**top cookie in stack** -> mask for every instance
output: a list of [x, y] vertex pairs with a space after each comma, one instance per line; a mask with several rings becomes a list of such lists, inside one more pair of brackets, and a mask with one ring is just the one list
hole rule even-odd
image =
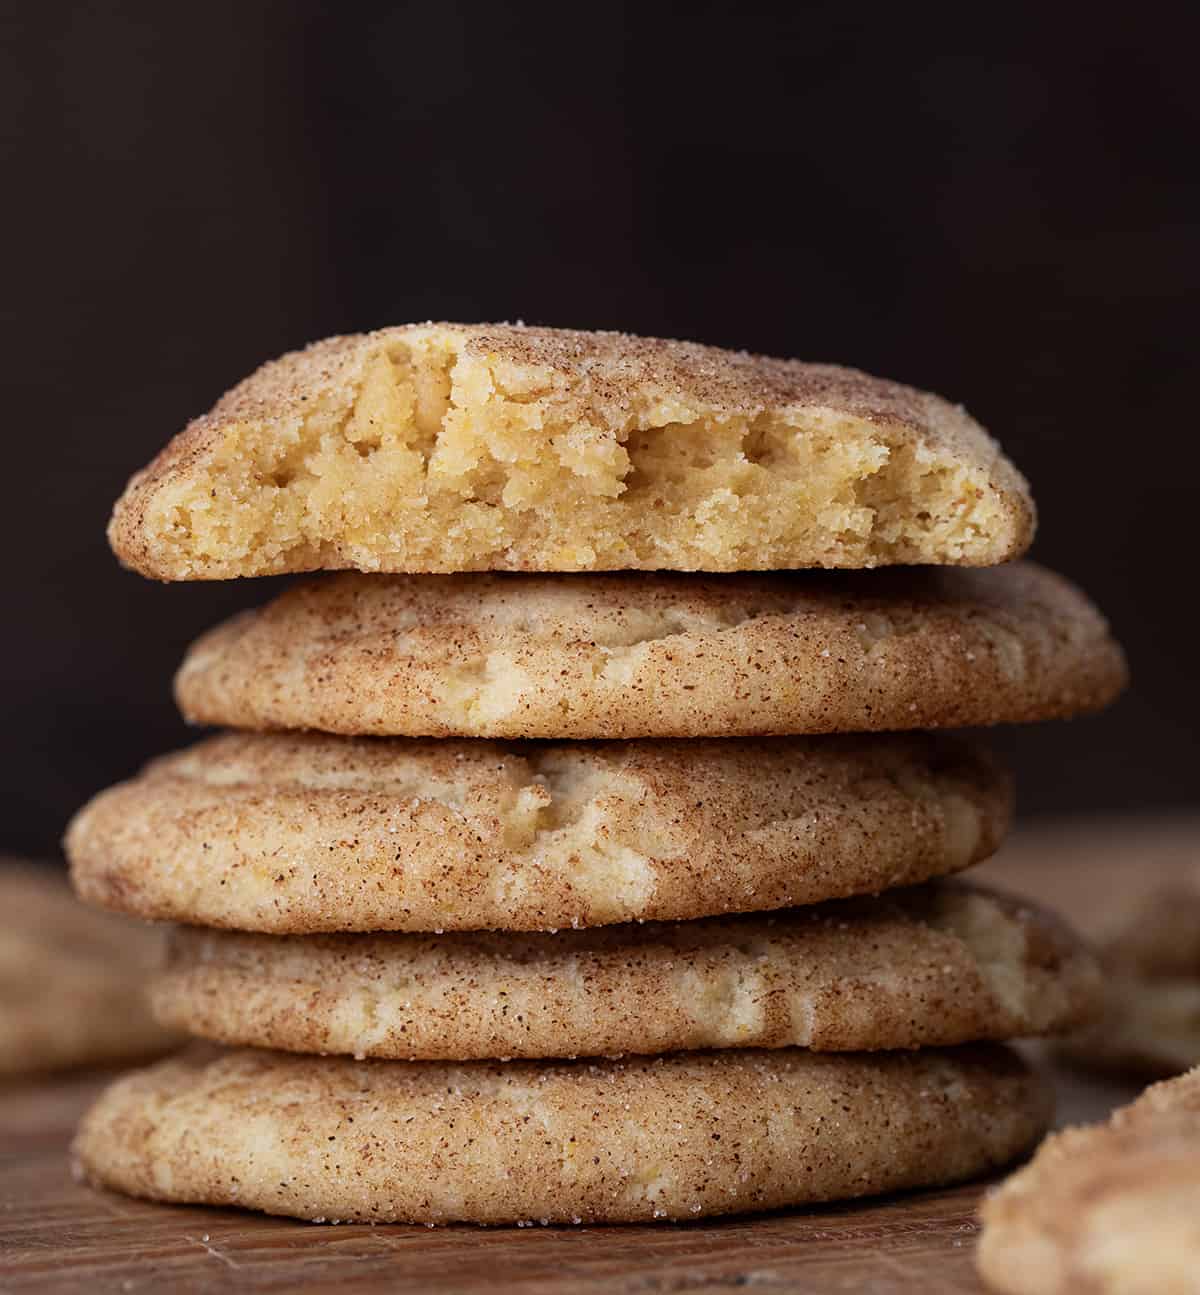
[[[261, 1050], [185, 1060], [118, 1082], [87, 1117], [76, 1146], [93, 1177], [136, 1194], [372, 1221], [631, 1220], [757, 1209], [959, 1179], [1019, 1154], [1045, 1124], [1045, 1094], [997, 1040], [1070, 1028], [1090, 1011], [1098, 973], [1065, 927], [1009, 899], [943, 878], [994, 851], [1009, 820], [1008, 778], [985, 754], [952, 737], [884, 732], [1061, 718], [1105, 705], [1124, 686], [1124, 661], [1100, 614], [1067, 582], [1028, 563], [970, 572], [1020, 556], [1032, 538], [1035, 512], [1025, 482], [977, 423], [939, 398], [847, 370], [618, 335], [499, 326], [417, 325], [324, 342], [262, 368], [168, 446], [118, 501], [109, 535], [123, 562], [163, 580], [330, 570], [202, 637], [178, 673], [177, 696], [189, 719], [241, 729], [160, 761], [80, 811], [67, 837], [77, 888], [94, 903], [210, 929], [181, 931], [153, 999], [162, 1018], [202, 1037]], [[554, 1059], [634, 1053], [635, 1061]]]
[[908, 564], [992, 565], [1020, 556], [1034, 537], [1034, 508], [1025, 480], [967, 412], [935, 396], [848, 369], [624, 335], [506, 326], [425, 324], [327, 340], [264, 366], [193, 423], [133, 480], [115, 511], [109, 535], [119, 558], [142, 574], [165, 580], [211, 579], [333, 569], [388, 572], [660, 570], [731, 571]]

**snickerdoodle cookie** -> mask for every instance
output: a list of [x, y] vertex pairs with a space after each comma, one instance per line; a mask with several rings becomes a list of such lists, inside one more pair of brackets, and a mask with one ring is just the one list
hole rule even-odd
[[836, 1051], [925, 1047], [1065, 1031], [1090, 1015], [1101, 985], [1096, 964], [1062, 923], [1012, 898], [963, 884], [935, 883], [882, 896], [764, 914], [545, 933], [362, 934], [285, 937], [180, 927], [174, 936], [168, 970], [152, 986], [152, 1002], [162, 1022], [223, 1043], [314, 1053], [414, 1059], [532, 1058], [669, 1052], [709, 1048], [801, 1046]]
[[137, 778], [103, 792], [77, 814], [66, 837], [76, 887], [86, 901], [149, 918], [280, 934], [338, 931], [537, 930], [779, 908], [910, 884], [963, 869], [996, 849], [1008, 824], [1010, 780], [981, 750], [948, 736], [924, 735], [677, 742], [559, 744], [340, 738], [309, 734], [227, 734], [154, 761]]
[[802, 1049], [740, 1050], [597, 1062], [439, 1063], [318, 1058], [254, 1051], [176, 1059], [118, 1080], [86, 1115], [74, 1146], [78, 1165], [91, 1180], [129, 1193], [164, 1200], [240, 1206], [319, 1221], [615, 1222], [689, 1218], [860, 1196], [965, 1179], [1009, 1161], [1034, 1142], [1048, 1122], [1050, 1096], [1017, 1058], [998, 1044], [958, 1049], [872, 1054], [817, 1054]]
[[1126, 683], [1125, 661], [1102, 616], [1077, 588], [1043, 568], [1023, 563], [989, 571], [923, 570], [710, 577], [639, 573], [591, 575], [330, 576], [300, 583], [256, 612], [245, 613], [203, 635], [188, 653], [175, 685], [184, 714], [193, 721], [244, 728], [310, 728], [349, 734], [565, 738], [705, 737], [958, 727], [1067, 717], [1108, 704]]
[[180, 1037], [155, 1023], [144, 997], [145, 983], [163, 960], [163, 932], [83, 907], [73, 895], [59, 872], [50, 868], [0, 858], [0, 1075], [101, 1064], [151, 1056], [167, 1048]]
[[1151, 817], [1117, 816], [1068, 819], [1018, 832], [996, 859], [983, 864], [983, 873], [994, 883], [1013, 886], [1066, 915], [1098, 952], [1105, 974], [1103, 1010], [1097, 1022], [1059, 1046], [1076, 1066], [1145, 1079], [1165, 1078], [1200, 1064], [1200, 819], [1194, 813], [1160, 814]]
[[1031, 1163], [1012, 1176], [985, 1202], [977, 1263], [983, 1278], [996, 1290], [1012, 1295], [1196, 1295], [1200, 1290], [1200, 1072], [1199, 1068], [1150, 1088], [1136, 1102], [1117, 1111], [1106, 1124], [1068, 1129], [1047, 1139]]
[[1109, 988], [1103, 1017], [1094, 1025], [1064, 1043], [1064, 1051], [1079, 1064], [1104, 1070], [1162, 1079], [1200, 1064], [1200, 855], [1192, 877], [1181, 876], [1176, 882], [1148, 890], [1124, 915], [1099, 948]]
[[267, 364], [195, 420], [131, 481], [114, 512], [109, 538], [124, 563], [160, 580], [210, 579], [323, 569], [426, 572], [494, 569], [568, 571], [626, 568], [722, 571], [915, 563], [989, 565], [1020, 555], [1034, 535], [1034, 510], [1027, 483], [984, 430], [960, 408], [936, 396], [844, 368], [627, 335], [502, 325], [425, 324], [326, 340]]

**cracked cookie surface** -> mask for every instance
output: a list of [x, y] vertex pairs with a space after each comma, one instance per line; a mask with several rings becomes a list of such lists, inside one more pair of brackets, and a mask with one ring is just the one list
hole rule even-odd
[[961, 408], [931, 394], [834, 365], [803, 363], [631, 335], [503, 325], [425, 324], [328, 339], [264, 365], [189, 426], [132, 480], [115, 508], [108, 535], [121, 561], [146, 575], [169, 580], [226, 578], [323, 569], [402, 571], [671, 569], [720, 571], [922, 563], [989, 565], [1020, 555], [1031, 542], [1036, 518], [1027, 483], [984, 430]]
[[1051, 1096], [1017, 1057], [998, 1044], [866, 1055], [744, 1050], [615, 1061], [475, 1063], [375, 1062], [257, 1052], [188, 1055], [118, 1080], [86, 1115], [74, 1146], [76, 1163], [93, 1182], [152, 1199], [238, 1206], [319, 1221], [545, 1223], [648, 1221], [760, 1210], [958, 1181], [1003, 1165], [1029, 1146], [1047, 1125]]
[[1010, 780], [981, 750], [948, 736], [910, 735], [800, 739], [558, 744], [341, 738], [314, 734], [225, 734], [154, 761], [137, 778], [101, 793], [73, 819], [66, 842], [77, 889], [87, 901], [149, 918], [264, 932], [496, 929], [534, 930], [778, 908], [911, 884], [964, 868], [995, 851], [1007, 827], [1011, 804]]
[[169, 967], [151, 985], [152, 1002], [162, 1022], [218, 1042], [308, 1053], [399, 1059], [538, 1058], [662, 1053], [710, 1048], [799, 1046], [837, 1052], [940, 1046], [1062, 1032], [1089, 1018], [1101, 989], [1097, 965], [1063, 923], [1015, 898], [945, 881], [878, 896], [771, 913], [538, 934], [487, 933], [285, 936], [180, 928], [173, 934]]
[[706, 737], [959, 727], [1066, 717], [1103, 707], [1119, 693], [1127, 679], [1124, 659], [1102, 616], [1077, 588], [1044, 568], [1023, 562], [991, 571], [923, 570], [715, 577], [630, 573], [599, 575], [330, 576], [300, 583], [257, 611], [245, 613], [201, 636], [188, 653], [176, 680], [176, 696], [188, 720], [243, 728], [309, 728], [349, 734], [565, 738]]

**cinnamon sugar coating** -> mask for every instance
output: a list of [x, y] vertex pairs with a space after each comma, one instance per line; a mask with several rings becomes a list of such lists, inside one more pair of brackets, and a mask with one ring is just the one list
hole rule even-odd
[[534, 1058], [661, 1053], [708, 1048], [805, 1046], [821, 1052], [910, 1048], [1061, 1032], [1088, 1018], [1100, 995], [1097, 965], [1061, 922], [1012, 898], [957, 883], [935, 883], [876, 897], [763, 914], [538, 934], [486, 933], [332, 935], [285, 937], [180, 927], [174, 934], [169, 968], [151, 986], [154, 1007], [163, 1023], [228, 1044], [394, 1059]]
[[331, 931], [537, 930], [785, 907], [918, 882], [967, 867], [995, 850], [1007, 826], [1011, 802], [1009, 779], [981, 751], [950, 739], [927, 736], [732, 741], [537, 744], [228, 734], [152, 762], [137, 778], [101, 793], [75, 817], [66, 839], [77, 890], [89, 902], [150, 918], [280, 934]]
[[596, 575], [330, 576], [300, 583], [263, 607], [212, 629], [193, 645], [176, 679], [176, 694], [185, 716], [195, 722], [246, 728], [311, 728], [350, 734], [566, 738], [701, 737], [955, 727], [1062, 718], [1097, 709], [1112, 701], [1127, 681], [1123, 656], [1098, 610], [1068, 581], [1031, 563], [987, 571], [935, 570], [699, 577], [663, 573]]
[[265, 365], [192, 423], [132, 480], [114, 510], [109, 537], [121, 561], [144, 574], [165, 580], [212, 579], [323, 569], [425, 572], [484, 570], [577, 571], [625, 568], [723, 571], [916, 563], [990, 565], [1020, 555], [1031, 542], [1036, 521], [1027, 483], [967, 412], [939, 397], [838, 366], [768, 358], [689, 343], [605, 333], [505, 325], [423, 324], [328, 339]]
[[986, 1199], [982, 1210], [983, 1230], [977, 1255], [980, 1273], [992, 1289], [1012, 1295], [1194, 1295], [1200, 1288], [1200, 1067], [1151, 1087], [1135, 1102], [1116, 1111], [1107, 1123], [1064, 1130], [1045, 1141], [1032, 1161]]
[[545, 1223], [651, 1221], [760, 1210], [958, 1181], [1004, 1164], [1030, 1145], [1046, 1125], [1050, 1096], [1017, 1058], [997, 1044], [959, 1049], [864, 1055], [742, 1050], [596, 1063], [465, 1063], [358, 1062], [256, 1051], [182, 1057], [116, 1081], [85, 1117], [74, 1147], [78, 1167], [94, 1182], [151, 1199], [238, 1206], [319, 1221]]

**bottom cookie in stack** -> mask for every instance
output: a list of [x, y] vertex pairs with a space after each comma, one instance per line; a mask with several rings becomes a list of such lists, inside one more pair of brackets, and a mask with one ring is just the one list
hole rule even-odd
[[[237, 1205], [313, 1219], [423, 1222], [620, 1222], [759, 1210], [959, 1181], [1006, 1163], [1033, 1144], [1048, 1123], [1049, 1094], [1014, 1054], [995, 1044], [965, 1042], [1061, 1030], [1085, 1018], [1095, 998], [1097, 969], [1063, 925], [1008, 898], [961, 883], [939, 883], [883, 896], [768, 914], [542, 934], [272, 936], [183, 929], [153, 999], [162, 1018], [220, 1040], [307, 1051], [347, 1051], [369, 1059], [288, 1055], [280, 1051], [197, 1052], [118, 1081], [87, 1116], [75, 1145], [80, 1168], [94, 1181], [156, 1199]], [[567, 1062], [551, 1058], [612, 1052], [670, 1054]]]
[[186, 1056], [125, 1077], [106, 1092], [85, 1119], [74, 1146], [78, 1163], [90, 1179], [132, 1194], [161, 1200], [241, 1206], [318, 1221], [541, 1223], [648, 1221], [767, 1209], [957, 1181], [1004, 1164], [1034, 1144], [1050, 1115], [1047, 1093], [1014, 1055], [995, 1045], [946, 1050], [835, 1055], [798, 1049], [721, 1051], [615, 1061], [475, 1063], [369, 1062], [252, 1051]]

